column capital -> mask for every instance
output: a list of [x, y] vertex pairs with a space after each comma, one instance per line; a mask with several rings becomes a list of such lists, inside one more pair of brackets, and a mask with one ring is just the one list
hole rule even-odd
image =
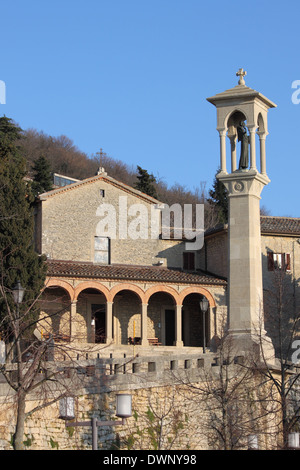
[[260, 140], [265, 140], [268, 134], [268, 132], [264, 131], [258, 131], [257, 134], [258, 135]]

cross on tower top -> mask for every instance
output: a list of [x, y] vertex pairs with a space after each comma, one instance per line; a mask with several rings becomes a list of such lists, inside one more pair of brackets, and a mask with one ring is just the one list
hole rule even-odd
[[237, 73], [236, 71], [236, 76], [239, 76], [239, 80], [238, 84], [241, 85], [245, 85], [245, 83], [244, 76], [247, 75], [247, 72], [242, 69], [244, 68], [240, 68], [238, 71]]

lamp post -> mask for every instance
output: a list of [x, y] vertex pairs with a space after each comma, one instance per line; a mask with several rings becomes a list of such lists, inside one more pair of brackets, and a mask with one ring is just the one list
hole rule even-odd
[[97, 427], [110, 426], [124, 425], [126, 422], [126, 418], [132, 416], [132, 396], [129, 394], [116, 394], [116, 416], [122, 419], [121, 420], [115, 421], [100, 421], [94, 417], [87, 421], [81, 422], [73, 422], [67, 421], [75, 418], [74, 407], [74, 397], [67, 397], [61, 400], [60, 413], [60, 418], [66, 420], [66, 427], [92, 426], [92, 450], [97, 450], [98, 447], [97, 442]]
[[20, 332], [20, 304], [22, 303], [25, 291], [25, 288], [22, 287], [20, 280], [18, 280], [12, 291], [13, 298], [16, 306], [16, 313], [15, 311], [16, 316], [14, 324], [14, 333], [16, 345], [16, 354], [18, 355], [18, 359], [21, 360], [20, 343], [20, 336], [19, 338]]
[[202, 313], [202, 318], [203, 336], [203, 353], [206, 353], [206, 345], [205, 324], [205, 315], [209, 305], [209, 303], [205, 296], [203, 297], [199, 304], [200, 304], [200, 309]]
[[22, 287], [20, 280], [18, 280], [15, 286], [12, 290], [13, 291], [13, 295], [14, 301], [17, 306], [19, 306], [20, 303], [22, 303], [25, 291], [25, 288]]

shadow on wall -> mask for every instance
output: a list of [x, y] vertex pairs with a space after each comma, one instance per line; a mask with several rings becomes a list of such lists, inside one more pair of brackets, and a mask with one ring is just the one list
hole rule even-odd
[[286, 360], [290, 361], [294, 351], [293, 344], [295, 340], [300, 339], [300, 278], [296, 278], [293, 271], [293, 260], [288, 258], [284, 253], [274, 253], [271, 249], [267, 249], [268, 254], [262, 256], [263, 275], [264, 314], [265, 327], [267, 334], [272, 340], [277, 358], [282, 356]]

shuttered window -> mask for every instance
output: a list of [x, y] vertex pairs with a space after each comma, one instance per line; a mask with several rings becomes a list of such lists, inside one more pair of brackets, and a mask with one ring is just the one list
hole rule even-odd
[[95, 236], [94, 241], [94, 261], [95, 263], [104, 264], [110, 264], [110, 239], [106, 237]]
[[267, 253], [268, 263], [268, 271], [281, 270], [291, 271], [290, 260], [290, 254], [288, 253], [279, 253], [269, 252]]

